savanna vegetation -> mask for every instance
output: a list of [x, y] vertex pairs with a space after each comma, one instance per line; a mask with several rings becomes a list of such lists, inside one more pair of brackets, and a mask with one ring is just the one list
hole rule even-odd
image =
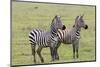
[[[79, 51], [79, 57], [78, 61], [88, 61], [95, 60], [95, 7], [93, 6], [85, 6], [73, 5], [53, 4], [39, 3], [21, 2], [17, 2], [13, 1], [12, 4], [12, 46], [12, 65], [21, 65], [34, 64], [33, 59], [33, 57], [31, 53], [31, 45], [29, 43], [28, 38], [28, 34], [32, 29], [36, 28], [45, 29], [43, 30], [48, 30], [50, 29], [50, 25], [54, 16], [56, 15], [60, 15], [61, 17], [62, 22], [66, 25], [67, 28], [72, 28], [73, 25], [75, 20], [75, 17], [78, 15], [84, 14], [84, 19], [86, 24], [88, 24], [89, 29], [87, 30], [82, 29], [81, 34], [80, 46]], [[74, 62], [73, 57], [72, 49], [72, 45], [68, 44], [61, 44], [61, 45], [58, 50], [59, 56], [60, 56], [60, 60], [58, 61], [51, 62], [51, 57], [50, 53], [49, 48], [45, 48], [42, 50], [42, 54], [44, 58], [45, 62], [43, 63], [51, 63], [68, 62]], [[39, 58], [37, 55], [37, 64], [39, 64], [41, 63]]]

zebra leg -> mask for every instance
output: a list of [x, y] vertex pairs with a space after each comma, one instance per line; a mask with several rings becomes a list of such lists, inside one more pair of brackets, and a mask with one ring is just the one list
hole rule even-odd
[[38, 47], [37, 52], [38, 56], [39, 56], [42, 63], [44, 62], [44, 60], [41, 54], [42, 47]]
[[49, 45], [51, 45], [50, 48], [52, 59], [52, 61], [56, 60], [56, 56], [58, 56], [57, 51], [57, 47], [58, 43], [57, 42], [53, 42]]
[[57, 47], [55, 50], [55, 59], [58, 60], [59, 60], [59, 56], [57, 51]]
[[76, 57], [79, 58], [78, 49], [77, 47], [76, 50]]
[[51, 57], [52, 57], [52, 61], [54, 61], [53, 49], [50, 47]]
[[78, 50], [79, 48], [79, 41], [76, 46], [76, 51], [75, 49], [76, 53], [76, 57], [79, 58]]
[[61, 43], [58, 43], [56, 49], [55, 48], [56, 56], [56, 60], [59, 60], [58, 49]]
[[[78, 54], [78, 50], [79, 44], [79, 40], [75, 40], [73, 44], [73, 51], [74, 53], [75, 51], [74, 56], [77, 56], [75, 57], [74, 58], [74, 59], [79, 57]], [[77, 55], [75, 55], [75, 54], [76, 54]]]
[[59, 60], [59, 57], [57, 51], [57, 47], [53, 47], [52, 49], [53, 57], [53, 61], [58, 60]]
[[32, 44], [31, 42], [32, 54], [34, 58], [34, 63], [36, 63], [35, 52], [35, 44]]
[[75, 44], [72, 44], [73, 48], [73, 59], [75, 59]]
[[53, 48], [53, 57], [55, 61], [56, 59], [57, 53], [57, 49], [55, 48]]
[[53, 62], [56, 58], [56, 52], [55, 47], [50, 47], [50, 48], [52, 59]]

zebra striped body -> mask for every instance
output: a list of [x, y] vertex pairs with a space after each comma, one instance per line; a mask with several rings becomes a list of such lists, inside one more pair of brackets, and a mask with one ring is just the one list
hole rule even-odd
[[38, 29], [34, 29], [30, 32], [29, 37], [30, 44], [31, 43], [33, 43], [38, 45], [38, 47], [44, 47], [42, 48], [46, 47], [50, 47], [51, 45], [50, 46], [50, 41], [54, 42], [52, 41], [56, 42], [57, 40], [55, 36], [52, 36], [54, 35], [49, 32], [42, 30]]
[[[73, 57], [75, 60], [75, 56], [78, 58], [79, 57], [78, 54], [79, 43], [80, 37], [80, 33], [82, 26], [85, 30], [86, 29], [89, 27], [84, 23], [83, 16], [77, 16], [75, 20], [75, 24], [74, 24], [72, 29], [68, 29], [62, 30], [59, 29], [57, 35], [58, 33], [59, 43], [58, 41], [59, 46], [61, 43], [68, 44], [72, 44], [73, 48]], [[75, 55], [75, 54], [76, 54], [76, 55]]]
[[72, 29], [68, 30], [70, 29], [60, 30], [59, 28], [58, 33], [59, 41], [65, 44], [72, 44], [73, 42], [73, 41], [81, 39], [80, 38], [80, 31], [79, 30], [75, 30], [74, 28]]
[[[58, 29], [63, 29], [61, 30], [65, 29], [65, 28], [61, 21], [59, 16], [55, 16], [53, 20], [52, 21], [50, 29], [50, 31], [45, 31], [38, 29], [33, 29], [29, 34], [29, 40], [31, 45], [32, 51], [32, 53], [34, 57], [34, 62], [36, 62], [35, 55], [35, 53], [36, 51], [39, 56], [41, 60], [41, 62], [44, 62], [42, 55], [41, 57], [41, 52], [42, 48], [49, 47], [50, 47], [50, 50], [52, 58], [53, 61], [58, 58], [57, 51], [56, 52], [57, 47], [56, 49], [57, 45], [58, 39], [57, 33]], [[34, 48], [37, 47], [37, 49]]]

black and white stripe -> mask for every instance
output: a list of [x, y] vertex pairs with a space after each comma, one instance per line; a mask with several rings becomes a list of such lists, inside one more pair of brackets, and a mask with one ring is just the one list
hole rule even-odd
[[67, 30], [69, 29], [61, 30], [59, 28], [58, 33], [59, 41], [66, 44], [71, 44], [75, 39], [79, 40], [80, 38], [80, 31], [75, 31], [74, 33], [74, 30]]
[[43, 47], [47, 47], [51, 46], [47, 43], [49, 43], [49, 39], [51, 41], [56, 41], [54, 38], [56, 37], [52, 34], [49, 34], [51, 33], [43, 30], [38, 29], [34, 29], [30, 32], [29, 37], [29, 39], [30, 43], [39, 44], [37, 45]]
[[64, 43], [65, 44], [72, 44], [73, 46], [73, 58], [75, 58], [75, 51], [76, 53], [76, 57], [78, 58], [79, 57], [78, 54], [79, 43], [80, 37], [80, 32], [82, 27], [86, 29], [89, 27], [83, 22], [83, 16], [77, 16], [75, 22], [75, 23], [72, 29], [68, 29], [62, 30], [59, 29], [57, 34], [58, 34], [59, 39], [59, 43], [58, 44]]
[[[53, 60], [57, 59], [56, 58], [54, 54], [55, 54], [54, 51], [55, 53], [55, 49], [57, 45], [58, 38], [57, 33], [58, 29], [63, 29], [64, 24], [63, 26], [59, 16], [55, 16], [53, 20], [52, 21], [50, 29], [50, 31], [45, 31], [38, 29], [33, 29], [29, 34], [29, 39], [31, 45], [32, 45], [31, 49], [32, 47], [32, 53], [34, 57], [34, 62], [36, 62], [35, 55], [35, 53], [36, 51], [39, 56], [41, 60], [41, 62], [44, 62], [42, 55], [41, 57], [41, 52], [42, 48], [49, 47], [50, 47], [52, 59]], [[37, 45], [37, 49], [35, 48]]]

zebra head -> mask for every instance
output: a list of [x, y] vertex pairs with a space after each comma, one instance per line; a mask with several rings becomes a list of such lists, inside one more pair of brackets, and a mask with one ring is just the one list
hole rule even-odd
[[51, 32], [56, 33], [57, 33], [58, 29], [65, 30], [66, 28], [65, 24], [64, 26], [63, 23], [61, 21], [60, 16], [56, 15], [53, 19], [51, 25]]
[[82, 28], [83, 26], [84, 29], [88, 29], [88, 25], [86, 24], [85, 23], [83, 19], [83, 15], [81, 16], [77, 16], [75, 20], [75, 25], [73, 25], [73, 27]]

